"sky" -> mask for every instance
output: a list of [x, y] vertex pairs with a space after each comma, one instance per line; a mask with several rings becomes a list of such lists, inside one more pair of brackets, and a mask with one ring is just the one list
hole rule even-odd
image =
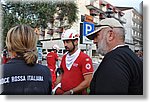
[[110, 3], [111, 5], [115, 6], [119, 6], [123, 7], [121, 6], [126, 7], [134, 7], [137, 11], [141, 11], [139, 10], [141, 9], [139, 5], [143, 0], [104, 0]]

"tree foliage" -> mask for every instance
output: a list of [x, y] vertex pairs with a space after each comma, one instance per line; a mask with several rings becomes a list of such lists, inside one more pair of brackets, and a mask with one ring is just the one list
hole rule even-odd
[[7, 31], [12, 27], [19, 24], [25, 24], [29, 25], [33, 27], [39, 27], [46, 28], [48, 22], [53, 23], [54, 17], [54, 15], [57, 11], [58, 6], [60, 8], [62, 12], [58, 15], [60, 15], [62, 19], [59, 20], [63, 20], [63, 18], [67, 16], [69, 24], [72, 25], [72, 23], [76, 21], [77, 19], [77, 14], [78, 10], [77, 5], [73, 2], [59, 2], [55, 1], [43, 2], [23, 2], [19, 1], [17, 2], [6, 2], [2, 4], [3, 18], [2, 28], [3, 30], [3, 38], [5, 39]]
[[77, 17], [76, 13], [78, 12], [78, 9], [75, 3], [73, 2], [60, 2], [55, 5], [61, 9], [59, 10], [63, 10], [62, 11], [60, 14], [61, 17], [63, 17], [67, 16], [68, 18], [69, 23], [71, 24], [76, 21]]

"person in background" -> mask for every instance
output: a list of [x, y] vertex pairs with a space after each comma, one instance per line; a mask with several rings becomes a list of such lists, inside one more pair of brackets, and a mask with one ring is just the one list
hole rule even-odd
[[139, 57], [143, 62], [143, 51], [141, 49], [139, 52]]
[[5, 47], [2, 53], [2, 64], [6, 64], [10, 59], [8, 52], [6, 47]]
[[100, 25], [95, 26], [95, 31], [86, 36], [88, 38], [95, 41], [93, 41], [97, 48], [97, 52], [102, 55], [104, 55], [104, 57], [98, 68], [94, 74], [92, 81], [90, 85], [90, 94], [93, 95], [142, 95], [143, 93], [143, 64], [142, 62], [130, 48], [126, 45], [125, 44], [125, 31], [122, 24], [117, 20], [114, 18], [107, 18], [100, 21]]
[[[56, 80], [56, 63], [59, 59], [61, 61], [62, 58], [58, 56], [57, 52], [59, 51], [59, 46], [56, 44], [55, 43], [52, 47], [52, 51], [47, 54], [47, 64], [51, 72], [52, 76], [52, 88], [53, 90]], [[58, 67], [60, 66], [58, 65], [57, 65]]]
[[143, 51], [141, 50], [135, 50], [136, 55], [143, 61]]
[[51, 84], [51, 74], [48, 68], [48, 67], [41, 65], [36, 63], [37, 59], [37, 50], [36, 46], [37, 42], [37, 36], [34, 32], [34, 31], [30, 26], [24, 25], [19, 25], [10, 29], [7, 34], [6, 41], [6, 45], [11, 58], [6, 64], [2, 65], [2, 68], [3, 74], [0, 78], [0, 84], [2, 87], [1, 94], [14, 95], [35, 95], [39, 94], [41, 95], [46, 94], [50, 94], [52, 93]]
[[69, 29], [62, 33], [62, 37], [61, 38], [64, 44], [65, 48], [68, 52], [62, 57], [62, 62], [61, 60], [60, 68], [61, 68], [63, 73], [58, 76], [57, 78], [56, 85], [53, 91], [53, 93], [58, 94], [68, 95], [75, 94], [81, 94], [85, 95], [89, 93], [87, 93], [87, 89], [89, 86], [92, 78], [93, 72], [93, 67], [91, 58], [87, 55], [81, 51], [80, 50], [78, 47], [79, 34], [74, 30], [73, 29]]

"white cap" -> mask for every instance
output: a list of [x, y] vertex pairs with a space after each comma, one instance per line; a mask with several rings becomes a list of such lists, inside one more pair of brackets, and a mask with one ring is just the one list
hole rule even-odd
[[76, 30], [72, 29], [69, 29], [67, 30], [62, 33], [61, 40], [64, 40], [75, 39], [79, 38], [80, 35], [78, 34]]
[[93, 40], [97, 32], [104, 28], [108, 27], [117, 28], [115, 27], [119, 28], [123, 28], [123, 26], [119, 21], [114, 18], [107, 18], [105, 19], [104, 19], [100, 21], [100, 25], [96, 25], [95, 27], [95, 31], [92, 32], [86, 36], [88, 39]]

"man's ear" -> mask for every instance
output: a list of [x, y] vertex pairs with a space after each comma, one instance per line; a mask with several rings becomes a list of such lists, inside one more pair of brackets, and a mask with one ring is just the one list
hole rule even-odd
[[76, 46], [77, 44], [78, 46], [78, 39], [77, 39], [74, 41]]
[[107, 35], [107, 41], [109, 41], [109, 42], [113, 40], [115, 37], [115, 35], [113, 31], [111, 30], [110, 30]]

